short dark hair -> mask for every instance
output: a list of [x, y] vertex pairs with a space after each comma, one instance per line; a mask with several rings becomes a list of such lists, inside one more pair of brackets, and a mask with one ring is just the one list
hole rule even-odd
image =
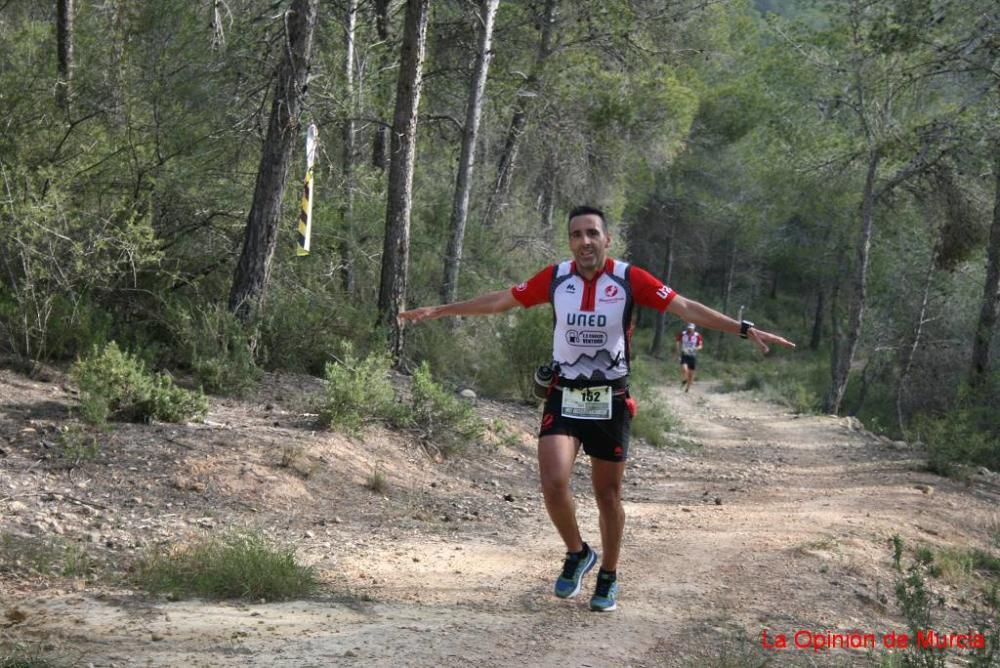
[[569, 213], [567, 225], [573, 218], [584, 215], [595, 215], [599, 217], [601, 221], [603, 231], [606, 234], [608, 230], [608, 226], [605, 214], [601, 209], [586, 205], [581, 205], [573, 208]]

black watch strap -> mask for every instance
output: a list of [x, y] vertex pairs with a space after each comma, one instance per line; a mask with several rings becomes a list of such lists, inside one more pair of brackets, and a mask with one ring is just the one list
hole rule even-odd
[[740, 337], [745, 339], [748, 338], [748, 333], [749, 329], [753, 327], [754, 323], [746, 320], [742, 320], [740, 324]]

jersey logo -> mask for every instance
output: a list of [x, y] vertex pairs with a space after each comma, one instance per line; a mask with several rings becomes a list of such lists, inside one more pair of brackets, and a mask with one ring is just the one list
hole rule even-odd
[[568, 330], [566, 334], [567, 343], [574, 346], [591, 347], [599, 347], [604, 346], [607, 341], [607, 334], [601, 331], [585, 330], [580, 331], [576, 330]]
[[671, 291], [669, 287], [664, 285], [657, 290], [656, 295], [662, 299], [666, 300], [670, 294]]
[[608, 285], [605, 289], [605, 296], [609, 298], [615, 297], [618, 293], [618, 287], [614, 285]]
[[584, 313], [568, 313], [566, 319], [566, 324], [572, 326], [607, 327], [607, 316], [602, 314]]
[[515, 291], [522, 292], [526, 290], [528, 286], [527, 287], [527, 282], [523, 282], [514, 287]]
[[565, 292], [570, 293], [574, 293], [576, 292], [575, 285], [576, 284], [570, 283], [565, 287]]

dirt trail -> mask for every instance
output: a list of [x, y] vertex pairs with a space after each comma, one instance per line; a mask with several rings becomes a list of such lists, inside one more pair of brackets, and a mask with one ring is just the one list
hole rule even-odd
[[[772, 633], [853, 629], [878, 634], [905, 629], [892, 596], [891, 537], [898, 533], [908, 544], [988, 546], [986, 527], [1000, 494], [995, 479], [976, 479], [967, 486], [920, 471], [919, 453], [856, 429], [849, 419], [798, 416], [744, 393], [721, 394], [702, 384], [687, 395], [670, 386], [656, 391], [682, 418], [686, 438], [702, 447], [659, 450], [637, 444], [626, 476], [627, 527], [620, 573], [622, 593], [619, 611], [603, 615], [586, 610], [592, 578], [577, 600], [559, 601], [549, 593], [563, 550], [544, 512], [534, 472], [533, 410], [480, 402], [485, 415], [508, 425], [508, 437], [492, 452], [436, 463], [383, 432], [354, 440], [308, 429], [309, 417], [269, 405], [214, 404], [207, 426], [160, 429], [155, 441], [164, 447], [139, 499], [116, 509], [134, 535], [150, 531], [146, 546], [204, 527], [252, 524], [299, 545], [302, 556], [322, 570], [329, 595], [306, 601], [248, 604], [150, 600], [126, 591], [71, 584], [57, 588], [21, 580], [0, 586], [1, 608], [20, 611], [25, 619], [4, 631], [9, 636], [40, 643], [82, 665], [107, 666], [657, 666], [709, 665], [726, 653], [751, 651], [765, 627]], [[25, 492], [26, 440], [7, 437], [12, 444], [0, 458], [0, 499], [19, 497], [21, 505], [14, 514], [0, 500], [0, 529], [16, 532], [37, 521]], [[60, 391], [7, 375], [0, 382], [35, 392], [25, 403], [0, 401], [19, 436], [47, 391], [57, 403], [69, 400]], [[584, 538], [600, 543], [587, 466], [581, 459], [574, 480]], [[772, 665], [863, 663], [863, 652], [813, 653], [787, 649]], [[965, 629], [952, 592], [946, 589], [945, 631]], [[374, 460], [388, 482], [381, 496], [363, 487]], [[151, 428], [122, 429], [120, 447]], [[309, 474], [295, 475], [287, 460], [299, 457]], [[274, 466], [276, 448], [283, 451], [283, 466]], [[141, 463], [131, 466], [133, 478], [145, 471]], [[80, 499], [97, 487], [76, 490]], [[61, 420], [58, 407], [46, 420]], [[733, 641], [740, 632], [753, 642]]]

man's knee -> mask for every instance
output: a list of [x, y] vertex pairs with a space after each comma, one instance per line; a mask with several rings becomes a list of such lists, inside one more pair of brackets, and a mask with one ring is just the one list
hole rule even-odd
[[622, 498], [622, 487], [620, 483], [618, 484], [608, 484], [597, 487], [594, 491], [597, 504], [603, 508], [612, 508], [620, 505]]
[[543, 493], [547, 496], [554, 494], [559, 495], [568, 493], [570, 489], [570, 482], [569, 477], [557, 474], [548, 474], [543, 472], [540, 476], [541, 485]]

